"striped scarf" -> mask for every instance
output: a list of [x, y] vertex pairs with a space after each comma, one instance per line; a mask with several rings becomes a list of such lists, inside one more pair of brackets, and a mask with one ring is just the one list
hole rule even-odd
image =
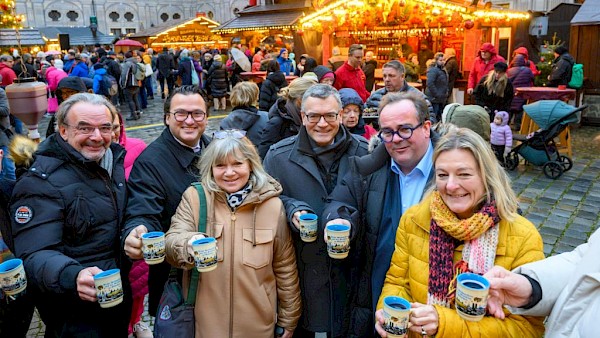
[[[428, 304], [436, 304], [449, 307], [453, 304], [456, 285], [456, 278], [460, 273], [468, 271], [479, 274], [483, 274], [493, 267], [498, 243], [498, 226], [494, 226], [500, 221], [496, 208], [494, 200], [483, 205], [480, 210], [467, 219], [458, 219], [454, 212], [448, 209], [440, 195], [436, 190], [432, 195], [432, 199], [430, 204], [431, 220], [429, 246], [429, 263]], [[453, 266], [453, 256], [455, 248], [464, 241], [462, 260]]]

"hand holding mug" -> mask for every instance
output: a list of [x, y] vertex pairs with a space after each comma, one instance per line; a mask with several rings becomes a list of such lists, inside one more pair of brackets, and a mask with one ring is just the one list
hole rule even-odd
[[[336, 218], [338, 219], [334, 219], [328, 222], [327, 223], [325, 226], [326, 227], [333, 224], [337, 224], [346, 225], [350, 227], [351, 227], [351, 223], [348, 220], [340, 218]], [[324, 240], [326, 244], [327, 242], [327, 234], [325, 230], [324, 235]]]
[[124, 250], [127, 256], [132, 259], [143, 259], [142, 246], [142, 242], [141, 235], [148, 232], [147, 228], [143, 225], [139, 225], [130, 232], [125, 241]]
[[190, 257], [194, 257], [194, 252], [192, 244], [195, 240], [206, 238], [203, 234], [197, 234], [195, 235], [194, 235], [188, 240], [186, 248], [187, 250], [187, 252]]
[[411, 310], [410, 323], [409, 330], [418, 333], [422, 335], [424, 333], [428, 336], [432, 336], [436, 334], [438, 330], [439, 322], [439, 317], [437, 311], [434, 306], [415, 302], [411, 304]]
[[380, 309], [376, 311], [375, 316], [375, 328], [380, 337], [385, 338], [387, 338], [387, 333], [384, 329], [383, 326], [385, 322], [385, 321], [383, 313], [383, 309]]
[[531, 284], [527, 278], [519, 274], [514, 273], [496, 265], [483, 276], [488, 279], [490, 286], [489, 296], [487, 306], [488, 311], [497, 318], [504, 319], [505, 315], [503, 309], [504, 304], [517, 307], [526, 305], [529, 301], [533, 291]]
[[78, 274], [76, 281], [77, 291], [79, 296], [82, 300], [92, 302], [96, 302], [96, 292], [94, 280], [93, 276], [103, 271], [95, 266], [82, 269]]
[[305, 210], [301, 210], [303, 211], [298, 211], [293, 214], [292, 219], [292, 223], [299, 231], [300, 227], [300, 221], [299, 217], [304, 214], [306, 214], [309, 212]]

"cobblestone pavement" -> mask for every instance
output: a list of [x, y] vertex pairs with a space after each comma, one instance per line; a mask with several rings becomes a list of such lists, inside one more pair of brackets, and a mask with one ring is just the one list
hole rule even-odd
[[[536, 225], [542, 235], [544, 243], [544, 253], [548, 256], [571, 250], [588, 239], [591, 233], [600, 226], [599, 206], [600, 202], [600, 144], [592, 141], [595, 137], [600, 136], [600, 127], [585, 126], [572, 130], [573, 154], [574, 167], [555, 181], [544, 176], [541, 168], [521, 163], [517, 169], [508, 173], [513, 181], [513, 188], [517, 193], [524, 216]], [[149, 108], [145, 109], [141, 119], [137, 121], [126, 121], [127, 136], [140, 138], [148, 143], [155, 139], [164, 129], [162, 109], [163, 100], [157, 98], [149, 102]], [[210, 135], [218, 129], [218, 123], [226, 112], [213, 113], [210, 107], [209, 123], [206, 132]], [[31, 325], [28, 337], [43, 337], [44, 325], [36, 314]], [[45, 134], [47, 118], [40, 123], [40, 131]], [[142, 316], [145, 323], [151, 319], [146, 311]], [[129, 116], [124, 111], [123, 116]]]

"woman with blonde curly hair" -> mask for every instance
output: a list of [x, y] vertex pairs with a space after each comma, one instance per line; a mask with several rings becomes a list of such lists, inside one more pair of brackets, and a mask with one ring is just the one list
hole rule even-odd
[[509, 270], [544, 258], [542, 239], [535, 226], [517, 213], [517, 199], [507, 175], [496, 159], [488, 143], [476, 133], [466, 128], [451, 130], [438, 141], [433, 156], [435, 171], [435, 186], [431, 188], [421, 202], [407, 210], [402, 217], [396, 234], [394, 251], [377, 307], [376, 318], [376, 329], [383, 338], [387, 336], [383, 328], [383, 298], [392, 295], [402, 297], [411, 302], [410, 337], [470, 337], [472, 333], [477, 336], [512, 337], [541, 337], [544, 332], [543, 317], [511, 315], [502, 320], [491, 316], [486, 316], [478, 322], [465, 321], [455, 311], [456, 276], [464, 271], [483, 275], [497, 264]]

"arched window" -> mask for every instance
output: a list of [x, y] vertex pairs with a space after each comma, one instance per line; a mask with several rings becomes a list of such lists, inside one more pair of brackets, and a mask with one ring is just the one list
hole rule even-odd
[[117, 22], [119, 20], [120, 16], [118, 13], [113, 11], [109, 14], [109, 18], [113, 21], [111, 22]]
[[59, 11], [53, 10], [49, 12], [48, 15], [52, 20], [53, 21], [59, 21], [59, 20], [62, 15], [58, 12]]
[[214, 13], [211, 11], [210, 10], [207, 14], [209, 19], [213, 19], [214, 17]]
[[169, 15], [166, 13], [162, 13], [160, 16], [161, 20], [164, 22], [165, 22], [169, 19]]
[[124, 18], [129, 22], [133, 21], [134, 17], [134, 16], [131, 12], [127, 12], [124, 14]]
[[174, 13], [176, 14], [172, 14], [174, 15], [172, 16], [174, 20], [180, 19], [181, 17], [182, 16], [178, 13]]
[[79, 14], [77, 12], [73, 11], [69, 11], [68, 13], [67, 11], [67, 16], [71, 22], [76, 22], [79, 16]]
[[236, 16], [238, 16], [238, 14], [240, 10], [238, 8], [234, 8], [233, 10], [233, 14]]

